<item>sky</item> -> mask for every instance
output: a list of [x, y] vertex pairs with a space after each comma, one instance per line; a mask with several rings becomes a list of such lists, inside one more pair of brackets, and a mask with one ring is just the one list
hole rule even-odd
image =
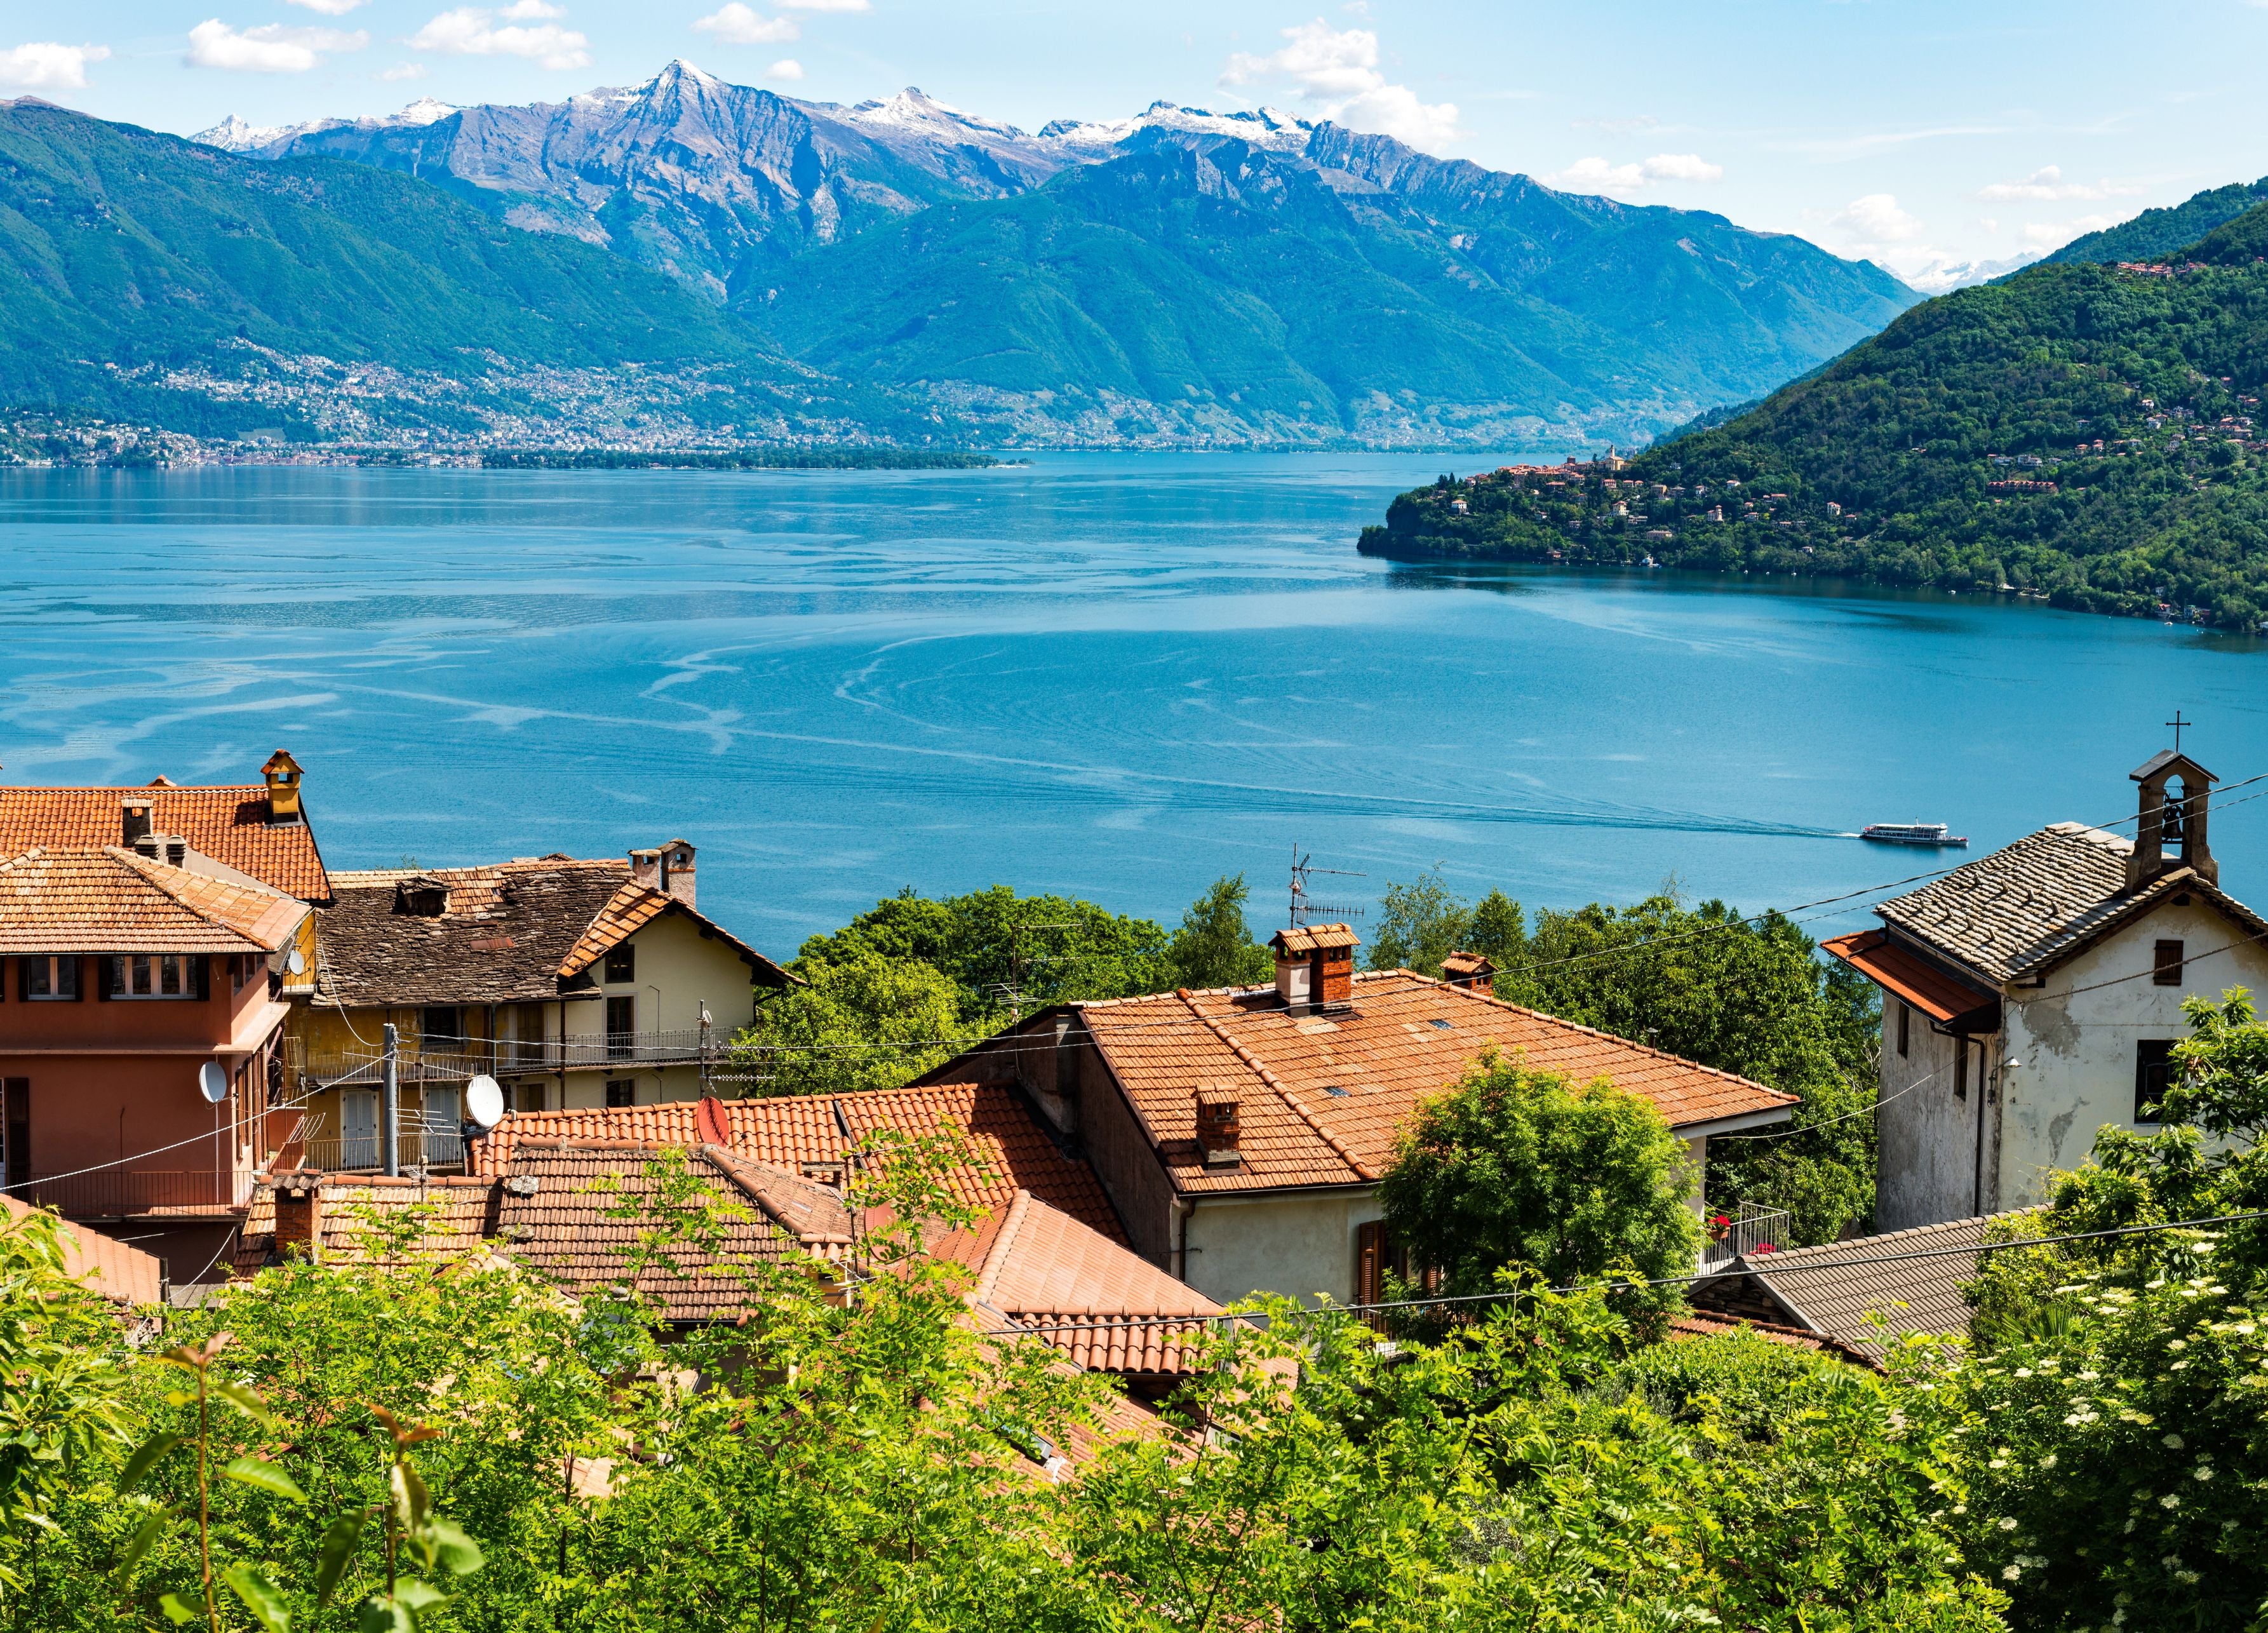
[[1927, 288], [1950, 282], [1964, 264], [2028, 259], [2088, 231], [2205, 188], [2268, 174], [2268, 123], [2257, 119], [2259, 63], [2268, 60], [2268, 0], [2200, 0], [2179, 9], [2029, 0], [1603, 0], [1542, 5], [1521, 0], [0, 0], [0, 98], [30, 94], [98, 115], [188, 135], [235, 114], [258, 125], [391, 112], [422, 96], [455, 104], [552, 100], [595, 86], [636, 85], [681, 55], [724, 78], [814, 100], [857, 102], [914, 85], [957, 107], [1032, 129], [1055, 118], [1122, 118], [1160, 99], [1219, 110], [1270, 106], [1395, 136], [1425, 151], [1630, 201], [1713, 211], [1749, 227], [1800, 234], [1842, 255], [1870, 258]]

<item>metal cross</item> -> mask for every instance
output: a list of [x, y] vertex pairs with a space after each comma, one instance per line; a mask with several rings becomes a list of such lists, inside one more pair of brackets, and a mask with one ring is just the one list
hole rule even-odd
[[2174, 750], [2177, 754], [2180, 751], [2181, 730], [2186, 725], [2196, 723], [2184, 721], [2177, 707], [2175, 717], [2165, 724], [2174, 730]]

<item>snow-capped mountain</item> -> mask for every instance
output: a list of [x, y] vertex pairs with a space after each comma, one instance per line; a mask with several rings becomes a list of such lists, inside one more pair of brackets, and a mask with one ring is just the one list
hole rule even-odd
[[392, 115], [360, 120], [328, 119], [283, 126], [258, 127], [234, 114], [189, 138], [195, 143], [232, 152], [254, 153], [313, 133], [343, 127], [377, 130], [419, 129], [451, 116], [460, 109], [429, 97], [421, 99]]

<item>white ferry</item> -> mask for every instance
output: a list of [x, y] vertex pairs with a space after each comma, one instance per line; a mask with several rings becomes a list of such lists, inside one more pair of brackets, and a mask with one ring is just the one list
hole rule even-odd
[[1859, 835], [1863, 839], [1879, 842], [1919, 846], [1966, 848], [1969, 841], [1963, 836], [1950, 835], [1946, 823], [1881, 823], [1867, 826]]

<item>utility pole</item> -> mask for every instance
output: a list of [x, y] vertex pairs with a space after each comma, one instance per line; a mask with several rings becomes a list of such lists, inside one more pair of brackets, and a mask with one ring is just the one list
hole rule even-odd
[[401, 1172], [398, 1127], [399, 1090], [399, 1039], [396, 1026], [389, 1022], [383, 1026], [383, 1054], [381, 1080], [381, 1138], [384, 1173], [390, 1177], [398, 1177]]

